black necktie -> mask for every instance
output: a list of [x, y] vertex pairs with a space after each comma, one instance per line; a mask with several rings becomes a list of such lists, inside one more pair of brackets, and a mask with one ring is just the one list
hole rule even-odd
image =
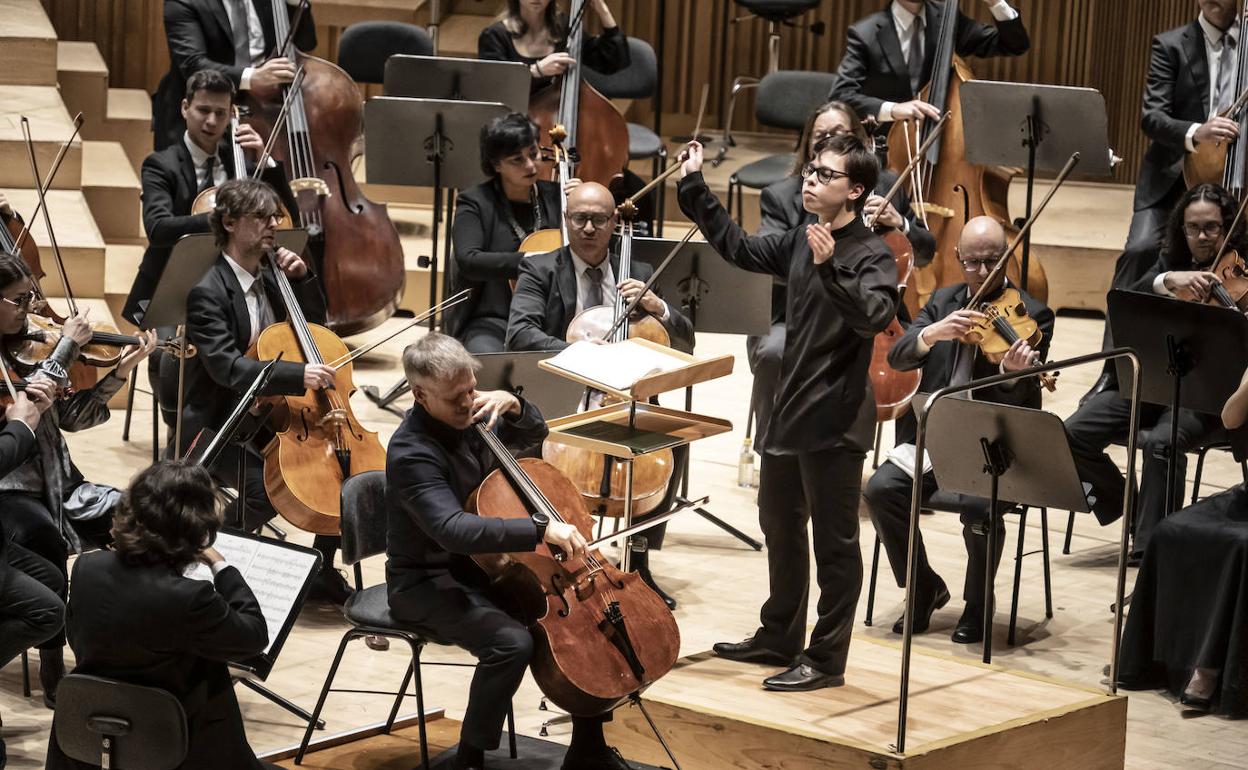
[[921, 80], [924, 56], [923, 51], [923, 16], [917, 16], [913, 23], [910, 42], [908, 68], [912, 95], [917, 96], [922, 84]]
[[1228, 35], [1223, 35], [1219, 64], [1219, 74], [1213, 107], [1213, 112], [1220, 113], [1230, 107], [1236, 95], [1234, 91], [1236, 62], [1235, 50], [1236, 44], [1235, 39]]
[[602, 269], [595, 267], [586, 268], [585, 274], [590, 283], [586, 298], [584, 309], [598, 306], [603, 304], [602, 279]]
[[202, 192], [214, 186], [214, 175], [215, 165], [217, 160], [216, 156], [209, 156], [204, 165], [205, 173], [204, 179], [198, 187], [197, 194]]

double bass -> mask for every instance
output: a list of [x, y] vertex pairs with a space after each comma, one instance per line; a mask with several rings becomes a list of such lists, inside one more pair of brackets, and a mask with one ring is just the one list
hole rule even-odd
[[[1242, 141], [1236, 140], [1229, 142], [1204, 142], [1196, 145], [1194, 152], [1184, 154], [1183, 176], [1186, 187], [1191, 188], [1203, 183], [1219, 184], [1236, 198], [1243, 198], [1246, 188], [1245, 171], [1248, 164], [1248, 153]], [[1232, 81], [1233, 89], [1238, 95], [1228, 107], [1218, 113], [1219, 117], [1231, 120], [1238, 124], [1241, 138], [1248, 132], [1248, 57], [1236, 48], [1236, 71]], [[1248, 16], [1241, 14], [1238, 26], [1238, 40], [1248, 40]]]
[[[290, 216], [324, 247], [319, 271], [327, 299], [327, 325], [338, 334], [348, 335], [374, 328], [392, 315], [399, 305], [405, 281], [404, 259], [399, 237], [385, 206], [368, 200], [355, 182], [351, 168], [362, 147], [363, 99], [356, 83], [337, 65], [299, 51], [295, 46], [285, 0], [270, 0], [278, 45], [276, 55], [288, 58], [302, 75], [295, 79], [296, 89], [286, 85], [276, 94], [248, 93], [249, 123], [273, 144], [272, 156], [282, 163], [298, 208]], [[288, 101], [287, 116], [279, 129], [282, 106]]]

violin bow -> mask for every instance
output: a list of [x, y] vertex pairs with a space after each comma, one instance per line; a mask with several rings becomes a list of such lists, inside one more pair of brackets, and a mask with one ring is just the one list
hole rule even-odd
[[38, 166], [28, 118], [22, 115], [21, 123], [28, 156], [34, 178], [39, 200], [39, 205], [60, 276], [70, 314], [77, 315], [77, 307], [56, 238], [46, 202], [46, 192], [40, 182], [41, 177]]
[[446, 309], [466, 301], [470, 297], [471, 290], [465, 289], [416, 316], [407, 324], [375, 341], [354, 350], [327, 364], [336, 371], [417, 325], [421, 324], [434, 314], [441, 313]]
[[[53, 162], [43, 183], [43, 190], [49, 190], [52, 184], [65, 156], [73, 141], [78, 135], [84, 123], [83, 113], [79, 112], [73, 121], [74, 129], [70, 136], [61, 146]], [[16, 250], [20, 250], [29, 234], [30, 222], [28, 221], [23, 224], [23, 228], [14, 242]], [[42, 198], [31, 216], [32, 220], [39, 215], [42, 208]]]
[[286, 37], [282, 42], [280, 47], [275, 47], [273, 54], [274, 59], [281, 56], [288, 50], [293, 43], [293, 39], [300, 22], [305, 11], [309, 6], [309, 0], [301, 0], [297, 7], [293, 18], [290, 22]]
[[1235, 216], [1219, 250], [1211, 263], [1211, 268], [1216, 265], [1228, 249], [1232, 239], [1232, 235], [1242, 219], [1246, 208], [1248, 208], [1248, 195], [1245, 195], [1239, 206]]
[[[618, 208], [627, 211], [627, 207], [632, 207], [634, 213], [636, 202], [642, 198], [673, 174], [680, 169], [683, 163], [683, 151], [681, 156], [671, 165], [656, 176], [642, 188], [622, 202]], [[707, 103], [708, 93], [708, 88], [704, 86], [698, 119], [693, 136], [695, 142], [700, 131]]]
[[[937, 140], [951, 117], [952, 113], [947, 111], [933, 128], [916, 153], [911, 158], [907, 166], [900, 174], [883, 198], [885, 203], [889, 203], [912, 173], [917, 164], [922, 161], [931, 145]], [[874, 229], [885, 207], [881, 206], [866, 224], [870, 228]]]
[[1022, 242], [1034, 224], [1050, 202], [1055, 194], [1080, 160], [1080, 153], [1074, 151], [1058, 175], [1042, 200], [1029, 219], [1023, 224], [1018, 233], [994, 266], [975, 294], [967, 303], [966, 308], [973, 308], [979, 304], [987, 290], [995, 281], [1005, 269], [1009, 258]]
[[625, 319], [629, 318], [639, 305], [644, 296], [652, 287], [658, 278], [697, 231], [698, 227], [694, 224], [669, 252], [644, 285], [636, 297], [626, 306], [624, 310], [611, 326], [603, 335], [602, 339], [608, 340], [620, 326]]

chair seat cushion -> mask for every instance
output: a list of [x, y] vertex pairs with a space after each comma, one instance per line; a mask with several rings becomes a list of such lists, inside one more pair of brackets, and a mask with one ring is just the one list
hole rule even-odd
[[783, 180], [791, 174], [795, 159], [794, 154], [781, 154], [768, 156], [748, 164], [737, 170], [734, 175], [740, 185], [747, 188], [760, 190], [776, 182]]
[[735, 0], [736, 4], [749, 12], [769, 21], [784, 21], [798, 16], [818, 6], [820, 0]]
[[630, 160], [647, 159], [658, 155], [663, 147], [663, 143], [659, 136], [646, 126], [630, 122], [628, 126], [629, 142], [629, 152]]

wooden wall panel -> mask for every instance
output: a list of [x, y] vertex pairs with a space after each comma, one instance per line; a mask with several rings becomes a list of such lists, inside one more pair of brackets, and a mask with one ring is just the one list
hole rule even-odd
[[[1138, 128], [1140, 101], [1146, 75], [1151, 36], [1192, 19], [1195, 8], [1191, 0], [1014, 0], [1033, 38], [1032, 51], [1020, 58], [972, 62], [981, 78], [1093, 87], [1103, 92], [1108, 107], [1111, 145], [1125, 159], [1116, 176], [1119, 182], [1133, 180], [1147, 142]], [[624, 29], [657, 45], [662, 36], [663, 88], [663, 132], [669, 134], [692, 129], [703, 84], [712, 84], [706, 127], [720, 127], [726, 111], [729, 85], [734, 75], [759, 75], [767, 69], [767, 26], [755, 19], [732, 23], [740, 9], [728, 0], [611, 0]], [[169, 65], [161, 18], [162, 0], [42, 0], [61, 38], [96, 42], [110, 67], [111, 85], [152, 90]], [[834, 70], [842, 54], [845, 29], [856, 19], [884, 7], [886, 0], [826, 0], [801, 23], [824, 25], [822, 36], [797, 28], [782, 29], [781, 66], [790, 69]], [[734, 125], [743, 130], [758, 130], [752, 116], [752, 98], [740, 99]], [[320, 55], [333, 57], [339, 30], [320, 28]], [[961, 0], [963, 10], [983, 20], [990, 19], [986, 6], [977, 0]], [[651, 120], [649, 105], [634, 105], [636, 120]]]

